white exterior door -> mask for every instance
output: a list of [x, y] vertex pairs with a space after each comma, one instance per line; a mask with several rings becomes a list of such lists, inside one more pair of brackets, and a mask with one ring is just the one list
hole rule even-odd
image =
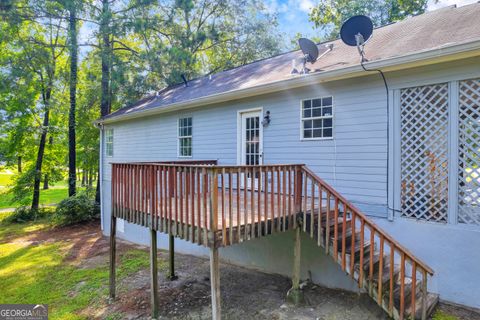
[[[263, 164], [263, 127], [261, 123], [262, 112], [260, 111], [245, 112], [241, 114], [240, 137], [241, 141], [240, 146], [240, 165], [259, 165]], [[248, 179], [248, 186], [251, 186], [251, 177], [249, 174]], [[259, 185], [255, 179], [255, 186]]]

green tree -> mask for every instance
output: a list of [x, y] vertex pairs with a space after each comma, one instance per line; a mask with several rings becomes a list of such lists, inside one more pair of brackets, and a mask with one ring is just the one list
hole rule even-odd
[[[101, 0], [17, 0], [4, 2], [0, 7], [0, 106], [0, 158], [9, 165], [24, 168], [15, 180], [14, 195], [24, 203], [31, 201], [33, 210], [38, 207], [41, 181], [45, 187], [62, 178], [69, 171], [69, 195], [76, 190], [75, 172], [89, 177], [85, 183], [90, 184], [98, 169], [98, 153], [99, 131], [91, 125], [94, 120], [159, 89], [179, 82], [183, 73], [189, 79], [230, 68], [279, 53], [282, 48], [275, 17], [265, 14], [262, 0], [170, 0], [159, 2], [155, 0], [129, 0], [123, 1]], [[83, 40], [80, 28], [87, 24], [92, 36]]]
[[77, 83], [78, 61], [78, 21], [77, 16], [78, 8], [81, 4], [79, 2], [72, 0], [68, 0], [65, 6], [68, 11], [68, 37], [69, 41], [70, 63], [69, 88], [69, 94], [70, 104], [68, 126], [68, 169], [68, 192], [69, 196], [74, 196], [76, 193], [76, 99]]
[[356, 0], [352, 1], [348, 0], [320, 0], [317, 5], [313, 8], [309, 15], [310, 21], [314, 22], [316, 27], [320, 29], [325, 35], [323, 39], [328, 40], [334, 39], [338, 37], [339, 30], [343, 22], [352, 16], [361, 14], [369, 16], [376, 27], [404, 19], [406, 17], [420, 14], [425, 12], [428, 0]]
[[[34, 139], [38, 141], [35, 159], [23, 177], [17, 179], [18, 183], [14, 191], [20, 197], [25, 197], [23, 190], [33, 190], [31, 208], [36, 211], [39, 205], [41, 180], [46, 177], [42, 171], [47, 147], [47, 136], [51, 128], [52, 120], [52, 111], [62, 103], [57, 104], [58, 99], [53, 96], [56, 90], [61, 91], [62, 84], [57, 82], [59, 73], [63, 72], [62, 68], [65, 64], [64, 52], [65, 46], [64, 21], [61, 17], [61, 9], [56, 1], [45, 1], [18, 1], [2, 11], [2, 15], [7, 24], [14, 25], [11, 29], [13, 35], [9, 40], [6, 48], [10, 56], [10, 65], [2, 70], [7, 75], [17, 75], [16, 81], [31, 81], [32, 87], [36, 95], [36, 100], [22, 110], [25, 114], [30, 113], [36, 121], [37, 127], [33, 135]], [[50, 145], [54, 146], [52, 137]], [[7, 102], [12, 99], [7, 96]], [[21, 117], [17, 114], [12, 115], [16, 117]], [[18, 90], [14, 92], [21, 94]]]
[[202, 1], [186, 0], [165, 1], [163, 5], [153, 10], [139, 9], [136, 17], [130, 20], [130, 25], [134, 33], [140, 35], [139, 39], [142, 43], [141, 47], [146, 49], [136, 56], [139, 65], [144, 63], [148, 73], [142, 81], [144, 85], [151, 90], [159, 89], [159, 85], [171, 85], [181, 82], [182, 73], [188, 79], [234, 67], [279, 53], [282, 48], [279, 34], [276, 29], [277, 22], [275, 17], [264, 13], [264, 6], [262, 1], [244, 0], [237, 1], [229, 0], [206, 0]]

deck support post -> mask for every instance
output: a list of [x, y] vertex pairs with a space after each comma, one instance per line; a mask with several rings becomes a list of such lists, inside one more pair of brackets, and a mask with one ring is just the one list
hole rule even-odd
[[221, 306], [220, 285], [220, 281], [219, 258], [218, 249], [213, 245], [210, 249], [210, 269], [211, 277], [210, 275], [211, 285], [212, 309], [212, 320], [221, 320]]
[[175, 254], [174, 249], [174, 242], [175, 240], [173, 235], [171, 233], [169, 236], [169, 280], [174, 281], [172, 280], [177, 280], [178, 278], [175, 274], [175, 269], [174, 258]]
[[150, 245], [150, 267], [151, 275], [150, 273], [151, 279], [151, 313], [152, 319], [157, 319], [159, 314], [158, 303], [158, 273], [157, 250], [157, 231], [150, 228], [150, 234], [151, 238]]
[[288, 291], [287, 296], [287, 301], [296, 305], [303, 304], [304, 302], [304, 297], [303, 292], [300, 287], [300, 279], [301, 257], [301, 225], [298, 223], [295, 229], [294, 252], [293, 262], [292, 283], [292, 288]]
[[112, 211], [111, 215], [110, 226], [110, 263], [109, 286], [109, 295], [111, 299], [115, 299], [116, 283], [115, 284], [116, 272], [116, 218]]

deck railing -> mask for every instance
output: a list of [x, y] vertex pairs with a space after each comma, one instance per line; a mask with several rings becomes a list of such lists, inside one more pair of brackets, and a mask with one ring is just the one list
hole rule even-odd
[[112, 206], [114, 215], [132, 222], [171, 234], [177, 235], [189, 241], [208, 246], [215, 240], [220, 245], [228, 245], [277, 231], [284, 231], [296, 225], [295, 215], [299, 210], [300, 193], [294, 180], [301, 176], [302, 165], [227, 166], [218, 166], [209, 164], [147, 163], [131, 163], [127, 164], [113, 163], [112, 168]]
[[[395, 240], [334, 189], [304, 165], [217, 166], [215, 161], [186, 163], [113, 163], [112, 168], [112, 207], [114, 216], [205, 246], [225, 246], [273, 233], [285, 231], [300, 226], [340, 264], [341, 268], [357, 281], [360, 287], [364, 287], [391, 316], [398, 311], [395, 317], [403, 320], [404, 314], [415, 315], [419, 289], [422, 297], [420, 308], [424, 319], [426, 313], [427, 277], [433, 274], [433, 270]], [[405, 311], [407, 298], [409, 308]], [[395, 301], [399, 301], [399, 308], [395, 305]]]

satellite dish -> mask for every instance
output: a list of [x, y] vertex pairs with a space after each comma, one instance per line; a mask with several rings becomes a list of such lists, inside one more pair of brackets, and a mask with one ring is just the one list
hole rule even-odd
[[308, 39], [304, 38], [300, 38], [298, 41], [301, 50], [303, 54], [302, 58], [297, 58], [292, 60], [292, 74], [296, 74], [300, 72], [296, 68], [297, 64], [302, 64], [302, 68], [300, 73], [307, 74], [310, 70], [306, 67], [306, 63], [309, 62], [313, 64], [317, 59], [319, 55], [319, 51], [317, 45], [312, 41]]
[[360, 46], [365, 44], [370, 38], [373, 32], [373, 24], [370, 18], [366, 16], [362, 15], [358, 15], [350, 18], [346, 21], [343, 24], [340, 31], [342, 41], [346, 44], [350, 46]]
[[298, 41], [300, 47], [304, 55], [307, 62], [313, 63], [317, 60], [319, 53], [319, 51], [317, 45], [312, 41], [306, 38], [300, 38]]
[[[315, 63], [319, 59], [328, 53], [333, 50], [333, 43], [329, 43], [325, 45], [326, 50], [323, 51], [321, 55], [319, 55], [319, 50], [317, 45], [312, 41], [306, 38], [300, 38], [298, 41], [300, 47], [303, 54], [303, 56], [299, 58], [292, 59], [292, 69], [291, 74], [297, 74], [301, 73], [305, 74], [309, 73], [310, 71], [306, 66], [306, 62]], [[302, 64], [301, 72], [297, 71], [297, 64]]]
[[366, 16], [362, 15], [358, 15], [350, 18], [346, 21], [343, 24], [340, 31], [342, 41], [346, 44], [350, 46], [356, 46], [362, 59], [361, 62], [367, 61], [364, 55], [364, 46], [366, 42], [370, 39], [373, 32], [373, 24], [370, 18]]

